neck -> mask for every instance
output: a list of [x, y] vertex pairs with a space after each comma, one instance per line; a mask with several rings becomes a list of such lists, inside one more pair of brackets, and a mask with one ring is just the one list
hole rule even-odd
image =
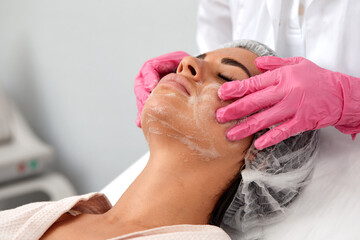
[[163, 141], [149, 141], [150, 151], [150, 158], [146, 167], [119, 200], [108, 215], [115, 217], [123, 230], [122, 234], [163, 226], [182, 224], [207, 224], [211, 213], [221, 194], [226, 188], [233, 176], [230, 172], [236, 173], [238, 169], [234, 170], [234, 166], [221, 170], [217, 164], [213, 164], [213, 161], [222, 161], [222, 159], [213, 159], [209, 161], [208, 156], [195, 155], [187, 146], [180, 143], [167, 140]]

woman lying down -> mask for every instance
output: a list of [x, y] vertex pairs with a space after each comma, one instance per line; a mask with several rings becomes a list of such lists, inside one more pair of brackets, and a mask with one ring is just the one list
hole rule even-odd
[[255, 66], [254, 61], [258, 56], [275, 55], [273, 51], [261, 44], [254, 41], [237, 41], [229, 44], [225, 47], [196, 57], [185, 57], [178, 66], [177, 72], [163, 77], [148, 99], [144, 107], [141, 120], [142, 129], [150, 150], [150, 158], [145, 168], [113, 207], [104, 195], [95, 193], [71, 197], [55, 202], [41, 202], [29, 204], [15, 209], [0, 212], [0, 239], [169, 239], [218, 239], [258, 239], [262, 238], [262, 227], [280, 220], [285, 216], [287, 207], [292, 204], [310, 178], [314, 166], [313, 162], [318, 148], [318, 132], [308, 131], [292, 137], [276, 145], [260, 151], [256, 150], [252, 142], [266, 131], [232, 143], [225, 138], [225, 131], [237, 123], [218, 124], [215, 118], [215, 110], [230, 103], [221, 101], [216, 94], [220, 85], [227, 81], [246, 79], [261, 72]]

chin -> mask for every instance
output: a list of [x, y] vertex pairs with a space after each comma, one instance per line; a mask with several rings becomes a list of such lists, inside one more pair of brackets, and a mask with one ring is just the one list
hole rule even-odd
[[171, 124], [175, 124], [183, 117], [187, 117], [191, 115], [192, 111], [188, 104], [187, 99], [184, 99], [182, 95], [173, 90], [166, 87], [157, 87], [154, 91], [150, 96], [146, 102], [143, 109], [141, 118], [141, 122], [142, 126], [146, 125], [149, 121], [156, 119], [160, 121], [165, 121]]
[[144, 106], [141, 117], [141, 125], [145, 136], [148, 140], [148, 133], [154, 133], [158, 135], [163, 134], [167, 135], [171, 134], [175, 134], [177, 132], [182, 130], [177, 128], [179, 128], [179, 119], [178, 114], [180, 110], [175, 106], [174, 106], [168, 98], [158, 97], [150, 97]]

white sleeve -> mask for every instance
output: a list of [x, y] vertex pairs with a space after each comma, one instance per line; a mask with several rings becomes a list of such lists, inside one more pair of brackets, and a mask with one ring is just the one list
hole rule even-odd
[[202, 53], [216, 49], [220, 45], [224, 43], [228, 42], [232, 40], [232, 25], [230, 8], [229, 4], [229, 0], [200, 0], [198, 11], [197, 22], [197, 42], [199, 50]]

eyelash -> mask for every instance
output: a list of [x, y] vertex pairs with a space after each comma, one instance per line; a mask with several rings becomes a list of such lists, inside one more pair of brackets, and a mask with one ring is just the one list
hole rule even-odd
[[219, 72], [218, 77], [228, 82], [235, 80], [231, 78], [225, 76], [220, 73]]

